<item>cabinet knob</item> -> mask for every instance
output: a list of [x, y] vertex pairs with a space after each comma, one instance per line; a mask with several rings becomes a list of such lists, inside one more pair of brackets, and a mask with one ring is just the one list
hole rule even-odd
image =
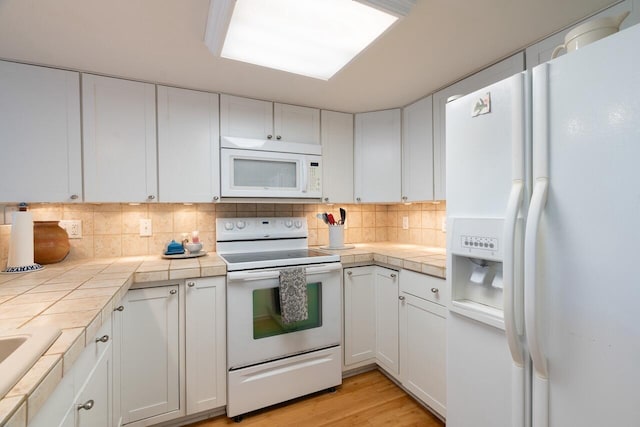
[[114, 307], [114, 311], [118, 311], [120, 312], [124, 311], [124, 307], [125, 306], [121, 305], [119, 306], [115, 308]]
[[77, 410], [90, 410], [93, 408], [94, 404], [94, 400], [92, 399], [87, 401], [83, 404], [78, 404], [77, 406]]
[[431, 288], [431, 292], [435, 294], [439, 292], [439, 289], [437, 288]]
[[281, 140], [283, 138], [279, 135], [277, 135], [276, 138], [277, 140]]
[[361, 202], [361, 198], [357, 197], [356, 200], [357, 202]]
[[72, 194], [70, 197], [71, 200], [76, 200], [80, 197], [76, 194]]
[[326, 196], [324, 199], [325, 202], [328, 202], [329, 200], [328, 196], [327, 198]]
[[267, 139], [271, 140], [273, 137], [272, 135], [267, 135]]
[[170, 295], [175, 295], [177, 292], [178, 291], [174, 289], [169, 291]]
[[400, 296], [397, 298], [401, 301], [404, 301], [405, 300], [405, 296]]
[[195, 282], [187, 282], [187, 286], [189, 287], [193, 287], [195, 286]]
[[402, 196], [402, 200], [405, 201], [409, 198], [406, 196]]
[[153, 200], [155, 199], [155, 195], [149, 195], [148, 198], [148, 200]]
[[398, 276], [394, 273], [393, 273], [391, 274], [390, 275], [391, 278], [395, 278]]
[[109, 336], [107, 335], [102, 335], [104, 336], [95, 339], [96, 344], [97, 343], [100, 342], [104, 343], [108, 342], [109, 338]]
[[213, 199], [213, 201], [218, 201], [219, 200], [219, 196], [214, 196]]
[[352, 271], [347, 271], [347, 275], [350, 276], [352, 275]]

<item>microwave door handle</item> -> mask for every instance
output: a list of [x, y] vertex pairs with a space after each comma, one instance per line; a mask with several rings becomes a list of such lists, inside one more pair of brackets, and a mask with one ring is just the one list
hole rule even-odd
[[309, 185], [308, 178], [308, 167], [306, 158], [303, 158], [301, 162], [302, 162], [302, 173], [303, 177], [302, 182], [303, 182], [302, 189], [302, 193], [307, 193], [308, 189], [308, 183]]

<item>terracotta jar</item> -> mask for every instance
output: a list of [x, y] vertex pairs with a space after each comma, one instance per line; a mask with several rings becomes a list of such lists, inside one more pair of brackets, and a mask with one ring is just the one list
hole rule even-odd
[[58, 225], [58, 221], [34, 221], [34, 262], [41, 264], [50, 264], [60, 262], [66, 257], [70, 250], [70, 245], [67, 232]]

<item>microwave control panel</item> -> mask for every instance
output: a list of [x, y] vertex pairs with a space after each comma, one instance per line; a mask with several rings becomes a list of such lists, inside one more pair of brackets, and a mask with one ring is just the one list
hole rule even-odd
[[309, 161], [308, 168], [308, 192], [321, 192], [321, 178], [322, 180], [321, 166], [319, 161]]

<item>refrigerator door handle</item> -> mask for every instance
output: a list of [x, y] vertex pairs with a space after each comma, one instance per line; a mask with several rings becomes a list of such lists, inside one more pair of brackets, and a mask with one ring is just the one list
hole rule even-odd
[[534, 368], [537, 375], [543, 378], [548, 378], [547, 362], [540, 344], [536, 312], [536, 301], [537, 239], [540, 220], [546, 204], [548, 191], [548, 178], [539, 178], [535, 184], [530, 206], [525, 237], [525, 326], [528, 344]]
[[516, 282], [515, 271], [516, 249], [515, 245], [518, 214], [523, 198], [524, 186], [522, 181], [518, 180], [513, 182], [507, 206], [504, 225], [503, 289], [503, 300], [504, 322], [507, 341], [512, 359], [512, 382], [511, 386], [512, 406], [512, 427], [524, 427], [525, 413], [525, 369], [524, 350], [519, 339], [518, 325], [516, 317], [515, 290]]
[[522, 202], [524, 189], [522, 181], [515, 181], [512, 185], [510, 196], [508, 201], [503, 233], [504, 237], [503, 282], [503, 297], [504, 319], [506, 335], [508, 344], [514, 364], [520, 367], [524, 367], [524, 361], [523, 350], [518, 335], [518, 331], [515, 304], [515, 288], [516, 284], [515, 269], [516, 250], [515, 245], [517, 218], [520, 206]]

